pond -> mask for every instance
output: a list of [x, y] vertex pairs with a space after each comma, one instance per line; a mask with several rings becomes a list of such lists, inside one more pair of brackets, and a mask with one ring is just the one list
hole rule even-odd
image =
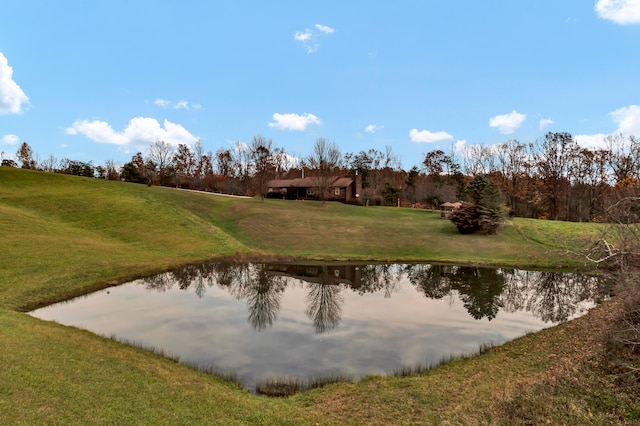
[[234, 374], [241, 385], [254, 392], [256, 382], [271, 378], [306, 378], [339, 375], [356, 379], [370, 374], [387, 375], [406, 367], [433, 364], [446, 357], [475, 353], [482, 344], [498, 344], [579, 316], [605, 297], [606, 286], [597, 278], [572, 273], [426, 264], [267, 264], [263, 263], [237, 264], [210, 263], [197, 265], [135, 281], [30, 312], [36, 317], [78, 327], [174, 355], [183, 363], [203, 368], [213, 368]]

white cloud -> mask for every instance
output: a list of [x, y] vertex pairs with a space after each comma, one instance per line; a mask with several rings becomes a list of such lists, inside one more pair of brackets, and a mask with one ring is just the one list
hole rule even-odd
[[303, 32], [296, 32], [294, 36], [295, 39], [302, 42], [308, 41], [312, 36], [311, 30], [307, 29]]
[[547, 118], [545, 119], [541, 119], [539, 122], [539, 126], [540, 130], [543, 130], [548, 126], [554, 123], [552, 119], [551, 118]]
[[594, 6], [594, 10], [600, 18], [612, 21], [615, 23], [623, 25], [640, 23], [640, 0], [598, 0]]
[[0, 138], [0, 145], [14, 145], [18, 144], [19, 140], [18, 136], [12, 134], [8, 134]]
[[170, 105], [171, 103], [171, 101], [159, 98], [154, 101], [154, 104], [162, 107], [166, 107]]
[[452, 152], [458, 154], [466, 152], [467, 142], [466, 140], [457, 140], [452, 146]]
[[175, 146], [179, 144], [194, 144], [198, 139], [182, 126], [164, 119], [164, 129], [156, 119], [145, 117], [137, 117], [130, 120], [127, 126], [122, 132], [118, 132], [113, 129], [109, 123], [96, 120], [92, 121], [84, 120], [75, 122], [65, 131], [71, 135], [82, 134], [94, 142], [105, 143], [120, 145], [144, 145], [160, 141], [164, 141]]
[[334, 33], [335, 29], [326, 25], [320, 24], [315, 24], [313, 28], [308, 28], [303, 31], [297, 31], [294, 35], [294, 39], [301, 42], [304, 46], [308, 54], [313, 53], [317, 51], [320, 45], [320, 39], [326, 35]]
[[289, 154], [285, 152], [276, 154], [279, 163], [285, 171], [300, 166], [300, 159]]
[[297, 130], [302, 131], [306, 129], [308, 125], [314, 124], [320, 126], [321, 122], [319, 118], [312, 114], [305, 113], [301, 115], [295, 114], [284, 114], [274, 113], [273, 116], [274, 122], [269, 123], [269, 127], [274, 127], [283, 130]]
[[606, 140], [609, 136], [622, 134], [627, 136], [629, 135], [640, 136], [640, 106], [636, 105], [630, 105], [608, 113], [617, 125], [617, 129], [610, 134], [576, 135], [575, 138], [579, 145], [586, 148], [606, 148]]
[[367, 126], [366, 127], [364, 130], [365, 132], [373, 134], [378, 130], [382, 129], [385, 127], [381, 125], [377, 125], [371, 124]]
[[29, 104], [29, 100], [27, 96], [16, 82], [12, 78], [13, 72], [13, 68], [8, 65], [8, 60], [1, 51], [0, 53], [0, 114], [18, 114], [23, 112], [23, 107], [27, 107]]
[[197, 109], [201, 109], [203, 107], [199, 104], [191, 104], [185, 100], [181, 100], [174, 103], [172, 101], [159, 98], [154, 101], [154, 104], [159, 106], [165, 108], [173, 104], [173, 109], [185, 109], [189, 110], [191, 108]]
[[518, 128], [519, 128], [526, 118], [526, 115], [517, 112], [514, 109], [511, 113], [500, 115], [495, 116], [490, 118], [489, 123], [489, 127], [497, 127], [502, 134], [511, 134]]
[[582, 148], [596, 149], [605, 148], [606, 146], [606, 139], [608, 135], [599, 133], [600, 134], [586, 135], [575, 135], [574, 139], [578, 144]]
[[618, 130], [614, 133], [631, 134], [640, 136], [640, 106], [636, 105], [630, 105], [630, 106], [621, 108], [609, 113], [609, 114], [618, 125]]
[[409, 133], [411, 141], [417, 143], [429, 143], [450, 140], [454, 139], [452, 135], [444, 131], [435, 132], [431, 132], [427, 130], [418, 131], [418, 130], [414, 128]]
[[328, 26], [320, 24], [315, 24], [315, 28], [317, 29], [321, 32], [326, 34], [330, 34], [335, 32], [335, 29], [332, 28]]

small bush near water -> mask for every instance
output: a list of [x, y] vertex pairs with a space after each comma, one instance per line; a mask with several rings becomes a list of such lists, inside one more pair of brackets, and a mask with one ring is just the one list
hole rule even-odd
[[134, 341], [124, 338], [120, 338], [114, 335], [108, 336], [108, 338], [122, 344], [147, 351], [153, 353], [157, 355], [171, 360], [177, 363], [179, 363], [180, 360], [178, 355], [172, 353], [166, 352], [161, 348], [157, 348], [151, 345], [145, 345], [140, 342]]
[[263, 395], [275, 397], [284, 397], [293, 395], [304, 390], [304, 387], [301, 380], [296, 377], [282, 377], [278, 378], [269, 378], [256, 383], [256, 393]]
[[223, 380], [223, 381], [236, 384], [240, 387], [242, 387], [235, 372], [227, 371], [211, 365], [203, 365], [195, 363], [185, 363], [183, 364], [195, 370], [206, 374], [215, 376]]
[[276, 397], [287, 397], [306, 390], [318, 388], [331, 384], [345, 382], [352, 382], [354, 377], [344, 374], [333, 374], [324, 376], [314, 376], [305, 381], [295, 377], [291, 377], [269, 378], [256, 383], [256, 393], [267, 396]]

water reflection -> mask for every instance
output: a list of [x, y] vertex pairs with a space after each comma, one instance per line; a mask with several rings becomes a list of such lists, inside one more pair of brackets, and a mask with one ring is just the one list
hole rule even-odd
[[116, 287], [65, 303], [36, 310], [32, 315], [154, 347], [179, 356], [182, 361], [203, 366], [212, 366], [235, 373], [243, 385], [251, 389], [256, 380], [277, 376], [309, 377], [338, 373], [358, 378], [368, 374], [385, 374], [403, 366], [433, 363], [448, 355], [474, 352], [482, 342], [500, 344], [530, 331], [570, 319], [584, 312], [605, 295], [605, 285], [596, 278], [566, 273], [462, 266], [417, 264], [230, 264], [211, 263], [190, 266]]
[[344, 265], [336, 264], [313, 265], [285, 264], [243, 264], [223, 263], [194, 265], [178, 270], [143, 279], [142, 283], [148, 289], [164, 292], [177, 285], [180, 290], [192, 289], [199, 298], [204, 297], [207, 287], [217, 286], [226, 289], [233, 298], [246, 301], [249, 322], [256, 331], [272, 327], [277, 318], [285, 288], [303, 283], [306, 293], [306, 314], [312, 322], [317, 333], [323, 333], [339, 326], [344, 302], [343, 291], [352, 291], [360, 294], [381, 292], [389, 299], [398, 289], [401, 281], [405, 278], [429, 299], [458, 298], [472, 318], [494, 320], [501, 310], [506, 312], [529, 311], [544, 322], [559, 323], [567, 320], [584, 309], [583, 302], [600, 300], [606, 292], [604, 284], [596, 277], [571, 273], [463, 266], [420, 264], [399, 265], [395, 264]]

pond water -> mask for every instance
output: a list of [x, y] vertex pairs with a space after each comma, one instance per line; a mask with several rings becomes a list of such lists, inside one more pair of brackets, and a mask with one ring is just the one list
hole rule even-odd
[[371, 374], [391, 374], [400, 368], [436, 363], [444, 357], [473, 353], [483, 344], [501, 344], [516, 337], [580, 316], [604, 297], [605, 285], [593, 277], [567, 273], [427, 264], [215, 264], [192, 265], [183, 269], [135, 281], [31, 312], [36, 317], [83, 328], [179, 356], [181, 362], [206, 368], [210, 367], [233, 373], [244, 387], [253, 390], [256, 382], [269, 378], [305, 378], [343, 374], [355, 378]]

